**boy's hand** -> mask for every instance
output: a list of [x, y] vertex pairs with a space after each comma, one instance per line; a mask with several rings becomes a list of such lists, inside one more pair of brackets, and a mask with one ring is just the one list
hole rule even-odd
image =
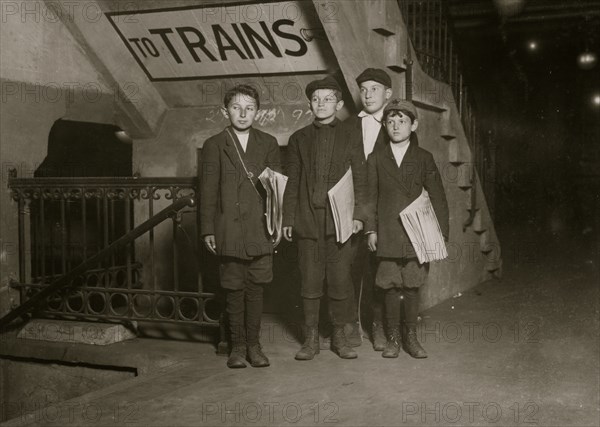
[[362, 230], [363, 230], [363, 222], [359, 220], [353, 220], [353, 234], [356, 234]]
[[204, 241], [205, 245], [209, 252], [210, 252], [215, 255], [217, 254], [216, 251], [216, 245], [215, 236], [213, 235], [208, 235], [204, 236]]
[[377, 249], [377, 233], [375, 232], [368, 234], [368, 243], [367, 241], [368, 248], [371, 252], [375, 252]]
[[290, 242], [292, 242], [292, 237], [293, 227], [289, 226], [285, 227], [283, 227], [283, 235], [286, 240]]

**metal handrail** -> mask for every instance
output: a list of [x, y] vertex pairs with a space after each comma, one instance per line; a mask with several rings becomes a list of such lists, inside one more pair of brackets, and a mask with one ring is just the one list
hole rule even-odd
[[17, 307], [0, 319], [0, 329], [2, 329], [15, 319], [25, 315], [42, 303], [47, 298], [62, 288], [67, 287], [73, 279], [87, 271], [90, 266], [96, 265], [101, 261], [110, 256], [120, 248], [130, 243], [167, 219], [185, 207], [194, 207], [196, 202], [192, 196], [186, 196], [176, 200], [170, 205], [159, 212], [115, 241], [107, 247], [85, 260], [79, 265], [47, 286], [28, 300]]

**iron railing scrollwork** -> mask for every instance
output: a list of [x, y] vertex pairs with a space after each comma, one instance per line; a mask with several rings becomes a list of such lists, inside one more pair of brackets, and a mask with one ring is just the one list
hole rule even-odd
[[[197, 193], [196, 178], [147, 178], [125, 177], [95, 178], [18, 178], [14, 173], [9, 176], [9, 187], [18, 206], [19, 250], [19, 279], [11, 284], [21, 292], [21, 306], [2, 319], [1, 325], [34, 309], [36, 316], [73, 319], [171, 322], [218, 326], [219, 306], [215, 293], [205, 291], [198, 269], [197, 251], [184, 224], [184, 218], [189, 212], [192, 224], [190, 228], [195, 227], [196, 215], [193, 205]], [[167, 219], [171, 219], [172, 228], [156, 228]], [[183, 264], [193, 271], [180, 272]], [[139, 239], [146, 233], [148, 238]], [[158, 256], [162, 262], [157, 266]]]

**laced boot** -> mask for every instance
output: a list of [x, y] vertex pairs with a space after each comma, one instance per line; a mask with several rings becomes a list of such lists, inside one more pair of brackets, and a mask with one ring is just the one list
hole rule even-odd
[[400, 331], [399, 327], [391, 327], [389, 333], [387, 342], [384, 351], [383, 349], [382, 357], [387, 358], [396, 358], [399, 356], [400, 346], [401, 348], [400, 339]]
[[262, 350], [260, 343], [259, 343], [248, 346], [248, 350], [247, 352], [248, 358], [252, 367], [266, 367], [270, 366], [269, 360], [265, 355]]
[[347, 344], [344, 332], [344, 325], [335, 325], [331, 344], [331, 348], [340, 358], [345, 359], [353, 359], [357, 358], [357, 353]]
[[312, 360], [316, 354], [320, 353], [318, 328], [314, 326], [305, 326], [305, 340], [300, 350], [296, 353], [295, 358], [297, 360]]
[[383, 351], [386, 346], [386, 341], [383, 323], [379, 321], [373, 321], [372, 327], [373, 347], [375, 351]]
[[354, 322], [348, 323], [344, 326], [344, 331], [346, 338], [347, 344], [351, 347], [359, 347], [362, 343], [362, 341], [359, 327], [358, 322]]
[[245, 368], [246, 364], [245, 360], [246, 354], [246, 334], [244, 322], [244, 293], [240, 291], [230, 291], [227, 295], [227, 309], [229, 324], [229, 328], [231, 340], [231, 350], [230, 355], [227, 361], [228, 368]]
[[231, 352], [229, 357], [227, 361], [227, 367], [235, 369], [238, 368], [244, 368], [247, 366], [245, 362], [246, 348], [245, 344], [234, 344]]
[[403, 348], [408, 354], [414, 358], [427, 358], [427, 353], [420, 344], [417, 338], [416, 326], [410, 325], [405, 328], [405, 333], [403, 339]]

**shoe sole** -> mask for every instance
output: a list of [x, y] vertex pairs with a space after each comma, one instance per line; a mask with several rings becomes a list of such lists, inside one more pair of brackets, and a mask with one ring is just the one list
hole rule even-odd
[[334, 351], [334, 353], [340, 357], [340, 358], [345, 359], [354, 359], [358, 358], [358, 355], [356, 354], [349, 356], [344, 357], [337, 352]]
[[233, 369], [240, 369], [248, 367], [246, 366], [248, 365], [232, 366], [227, 365], [228, 368]]

